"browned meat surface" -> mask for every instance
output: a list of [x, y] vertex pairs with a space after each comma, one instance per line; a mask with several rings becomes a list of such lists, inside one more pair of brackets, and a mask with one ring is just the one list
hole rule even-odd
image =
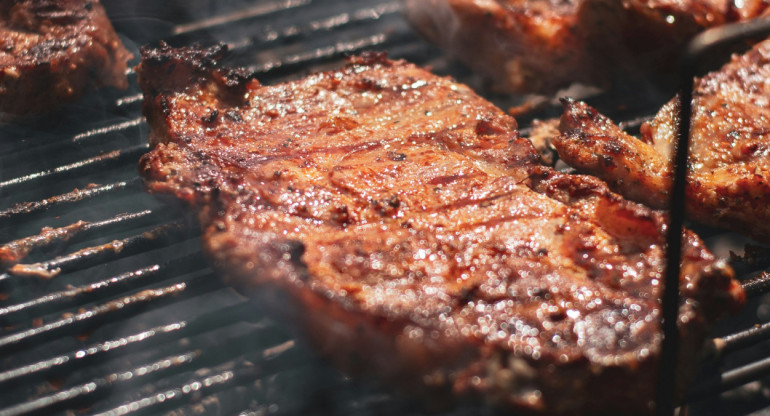
[[[721, 69], [695, 81], [690, 158], [690, 171], [686, 193], [688, 217], [705, 224], [732, 229], [766, 242], [770, 241], [770, 140], [770, 90], [766, 80], [770, 78], [770, 40], [761, 43], [745, 54], [736, 56]], [[632, 199], [660, 208], [667, 206], [672, 176], [669, 165], [675, 136], [678, 102], [675, 98], [660, 109], [655, 119], [643, 126], [641, 140], [623, 132], [610, 121], [585, 104], [567, 101], [560, 128], [563, 134], [553, 141], [561, 158], [573, 166], [607, 180], [617, 191]]]
[[663, 82], [675, 74], [677, 54], [686, 41], [703, 29], [733, 21], [757, 17], [768, 6], [764, 0], [737, 2], [724, 0], [439, 0], [404, 0], [406, 15], [416, 30], [492, 81], [497, 88], [511, 92], [550, 93], [576, 82], [607, 87], [615, 78], [625, 82], [650, 76]]
[[[243, 71], [219, 67], [223, 49], [173, 49], [163, 45], [157, 49], [144, 49], [139, 74], [153, 149], [141, 159], [139, 169], [150, 192], [176, 195], [196, 212], [203, 228], [203, 248], [225, 280], [300, 327], [321, 353], [352, 373], [376, 373], [405, 390], [428, 397], [477, 399], [515, 410], [542, 414], [649, 413], [661, 337], [658, 324], [665, 222], [662, 215], [610, 192], [602, 181], [588, 176], [566, 175], [540, 165], [532, 144], [519, 137], [515, 120], [462, 85], [409, 64], [372, 54], [350, 59], [344, 68], [273, 86], [264, 86]], [[692, 232], [685, 232], [680, 330], [682, 335], [681, 380], [694, 365], [705, 331], [718, 314], [742, 305], [743, 293], [725, 264], [715, 259]]]
[[18, 115], [43, 112], [80, 96], [91, 87], [111, 86], [121, 88], [127, 88], [126, 65], [131, 56], [121, 43], [98, 0], [0, 0], [0, 113]]
[[541, 163], [550, 166], [554, 166], [558, 158], [558, 155], [551, 143], [554, 137], [560, 136], [559, 126], [560, 122], [558, 118], [543, 120], [533, 120], [531, 131], [527, 136], [528, 138], [540, 155]]

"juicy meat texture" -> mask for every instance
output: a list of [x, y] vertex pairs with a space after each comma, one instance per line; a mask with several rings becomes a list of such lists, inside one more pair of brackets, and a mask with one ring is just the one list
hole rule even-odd
[[[687, 215], [692, 219], [705, 224], [734, 230], [770, 243], [770, 88], [766, 81], [770, 76], [770, 39], [758, 44], [747, 53], [735, 56], [723, 68], [695, 81], [693, 104], [694, 111], [691, 130], [689, 174], [686, 190]], [[670, 166], [676, 134], [679, 104], [677, 97], [662, 107], [654, 119], [642, 126], [640, 140], [622, 131], [609, 120], [584, 103], [567, 101], [560, 125], [561, 134], [553, 143], [562, 159], [572, 166], [607, 180], [618, 193], [656, 208], [666, 208], [673, 175]]]
[[128, 86], [126, 75], [127, 62], [131, 57], [116, 34], [101, 4], [96, 0], [0, 0], [0, 114], [20, 115], [44, 112], [65, 102], [74, 100], [92, 87], [111, 86], [124, 89]]
[[756, 17], [768, 6], [764, 0], [737, 2], [724, 0], [403, 0], [405, 14], [417, 31], [455, 56], [491, 81], [496, 88], [515, 93], [552, 93], [575, 82], [606, 87], [617, 81], [626, 83], [630, 80], [641, 82], [649, 77], [662, 84], [676, 74], [676, 57], [683, 45], [694, 35], [706, 28]]
[[[141, 158], [139, 170], [150, 192], [174, 195], [192, 207], [202, 224], [204, 249], [226, 281], [299, 327], [318, 349], [342, 368], [355, 373], [377, 374], [406, 390], [428, 397], [476, 399], [524, 412], [555, 414], [649, 412], [661, 339], [659, 327], [665, 217], [609, 191], [606, 185], [594, 177], [563, 174], [539, 164], [535, 148], [518, 135], [516, 121], [464, 86], [402, 61], [392, 61], [377, 53], [351, 58], [344, 68], [273, 86], [263, 86], [246, 72], [220, 66], [224, 47], [175, 49], [165, 46], [144, 50], [138, 78], [145, 95], [143, 109], [149, 123], [152, 150]], [[680, 330], [683, 338], [679, 373], [689, 374], [709, 323], [723, 311], [741, 306], [744, 295], [727, 266], [713, 257], [694, 234], [685, 230]]]

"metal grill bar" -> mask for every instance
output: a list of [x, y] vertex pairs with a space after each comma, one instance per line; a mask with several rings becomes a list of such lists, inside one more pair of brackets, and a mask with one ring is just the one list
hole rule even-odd
[[[254, 306], [248, 302], [244, 302], [201, 315], [188, 321], [181, 321], [155, 327], [145, 331], [91, 345], [78, 350], [23, 366], [0, 373], [0, 387], [30, 379], [39, 380], [63, 374], [74, 369], [104, 361], [112, 357], [165, 344], [174, 339], [193, 336], [217, 328], [224, 327], [233, 323], [242, 321], [258, 315], [254, 313]], [[271, 327], [267, 324], [260, 326], [269, 335]]]
[[180, 300], [182, 294], [189, 297], [210, 291], [221, 286], [216, 278], [206, 275], [157, 289], [148, 289], [101, 304], [73, 315], [62, 318], [39, 327], [26, 330], [0, 338], [0, 353], [8, 353], [17, 351], [33, 344], [67, 335], [74, 335], [85, 330], [92, 329], [107, 321], [118, 321], [123, 318], [135, 315], [148, 306], [158, 308], [168, 303]]
[[766, 358], [732, 370], [727, 371], [716, 377], [700, 383], [690, 390], [687, 396], [687, 401], [691, 402], [706, 399], [714, 396], [715, 393], [720, 393], [745, 384], [752, 381], [757, 380], [764, 376], [770, 375], [770, 357]]
[[16, 221], [24, 221], [32, 217], [56, 208], [70, 207], [75, 204], [86, 200], [91, 203], [100, 198], [114, 198], [120, 193], [131, 189], [136, 190], [140, 190], [141, 179], [137, 178], [117, 182], [106, 185], [74, 190], [74, 191], [51, 197], [47, 199], [37, 201], [20, 203], [16, 204], [10, 208], [0, 211], [0, 227], [7, 226]]
[[311, 0], [283, 0], [285, 1], [267, 3], [241, 9], [232, 13], [205, 19], [195, 22], [176, 26], [173, 30], [173, 35], [177, 35], [184, 34], [196, 31], [208, 30], [214, 27], [237, 22], [241, 20], [257, 17], [262, 17], [277, 12], [284, 11], [302, 6], [310, 5]]
[[311, 22], [301, 26], [294, 25], [277, 30], [273, 30], [248, 38], [233, 42], [231, 48], [234, 50], [260, 48], [267, 47], [294, 39], [300, 40], [314, 35], [320, 32], [339, 31], [354, 26], [370, 22], [375, 22], [383, 17], [400, 11], [400, 4], [396, 2], [389, 2], [371, 7], [360, 9], [351, 13], [344, 13]]
[[239, 385], [254, 381], [272, 374], [285, 370], [289, 361], [293, 366], [300, 365], [307, 361], [307, 357], [299, 354], [290, 341], [271, 349], [273, 353], [266, 357], [252, 354], [247, 356], [248, 365], [241, 365], [234, 369], [225, 371], [208, 377], [194, 379], [174, 388], [129, 402], [109, 411], [96, 414], [106, 416], [146, 414], [166, 411], [178, 406], [180, 401], [191, 400], [190, 395], [206, 395], [213, 394], [233, 385]]
[[167, 215], [161, 215], [150, 210], [144, 210], [139, 212], [129, 213], [123, 213], [102, 221], [88, 222], [82, 220], [64, 227], [53, 229], [44, 229], [40, 234], [15, 240], [0, 246], [0, 266], [8, 267], [20, 262], [32, 253], [45, 251], [49, 252], [54, 248], [67, 243], [71, 244], [92, 237], [109, 232], [115, 232], [162, 222], [166, 219]]
[[[90, 382], [67, 389], [63, 391], [12, 407], [0, 411], [0, 416], [8, 416], [26, 414], [34, 414], [66, 409], [70, 405], [74, 403], [82, 404], [89, 403], [108, 394], [119, 385], [123, 387], [145, 383], [147, 379], [165, 377], [202, 367], [209, 367], [251, 351], [254, 345], [261, 345], [264, 339], [263, 331], [258, 329], [246, 335], [227, 340], [218, 348], [195, 349], [185, 353], [168, 356], [154, 362], [140, 366], [128, 371], [116, 372]], [[269, 363], [270, 359], [264, 362]]]
[[138, 93], [119, 98], [115, 103], [115, 107], [122, 107], [130, 105], [141, 102], [143, 98], [143, 93]]
[[397, 44], [403, 41], [409, 35], [391, 35], [383, 32], [370, 35], [363, 38], [356, 39], [351, 41], [339, 42], [335, 44], [299, 54], [290, 55], [279, 60], [269, 62], [249, 68], [250, 69], [266, 76], [278, 76], [285, 75], [297, 71], [301, 68], [318, 65], [340, 58], [347, 54], [355, 53], [360, 51], [374, 47], [379, 47], [384, 48], [389, 45]]
[[98, 171], [102, 171], [106, 168], [116, 166], [130, 162], [135, 162], [143, 154], [147, 152], [149, 148], [149, 144], [142, 144], [123, 149], [115, 150], [108, 153], [81, 160], [74, 163], [33, 173], [9, 180], [0, 183], [0, 192], [11, 192], [23, 186], [31, 186], [39, 182], [60, 180], [67, 177], [82, 176]]
[[30, 278], [49, 279], [64, 273], [107, 262], [117, 258], [151, 250], [168, 245], [170, 242], [177, 241], [184, 237], [191, 237], [189, 230], [182, 221], [162, 225], [144, 233], [98, 246], [85, 248], [61, 257], [33, 264], [17, 264], [10, 268], [9, 272], [0, 274], [0, 288], [22, 283]]
[[710, 348], [713, 352], [714, 356], [718, 357], [736, 350], [756, 345], [760, 342], [765, 340], [770, 339], [770, 322], [753, 327], [749, 329], [712, 340], [712, 345]]
[[146, 378], [153, 376], [167, 375], [186, 367], [200, 356], [200, 350], [195, 350], [186, 353], [167, 357], [152, 363], [139, 367], [127, 372], [113, 373], [85, 384], [66, 389], [55, 394], [46, 396], [0, 410], [0, 416], [11, 416], [29, 414], [48, 414], [54, 411], [67, 409], [71, 406], [86, 405], [89, 400], [94, 400], [99, 397], [93, 397], [98, 393], [102, 397], [117, 385], [126, 384], [130, 382], [137, 383]]
[[28, 301], [0, 308], [0, 324], [7, 325], [25, 321], [36, 315], [38, 316], [58, 310], [66, 306], [77, 304], [84, 304], [151, 284], [170, 279], [182, 274], [206, 269], [207, 265], [198, 253], [173, 260], [162, 265], [155, 264], [122, 274], [94, 283], [51, 293]]
[[[121, 121], [102, 127], [95, 128], [58, 141], [45, 142], [27, 146], [19, 147], [3, 153], [1, 157], [4, 170], [22, 164], [29, 164], [29, 160], [39, 160], [41, 154], [57, 154], [67, 151], [75, 151], [82, 150], [84, 145], [97, 145], [101, 146], [105, 144], [100, 142], [94, 142], [98, 138], [104, 139], [107, 134], [128, 133], [139, 137], [140, 133], [138, 128], [145, 123], [143, 117], [133, 119], [126, 121]], [[139, 94], [139, 100], [141, 100], [141, 94]]]
[[767, 271], [763, 271], [746, 281], [742, 282], [742, 286], [746, 292], [747, 296], [754, 297], [766, 293], [770, 292], [770, 275]]
[[93, 138], [102, 136], [107, 134], [126, 131], [132, 128], [141, 126], [146, 124], [143, 116], [126, 121], [120, 122], [106, 126], [89, 130], [76, 135], [72, 138], [72, 142], [77, 143], [81, 143], [92, 140]]

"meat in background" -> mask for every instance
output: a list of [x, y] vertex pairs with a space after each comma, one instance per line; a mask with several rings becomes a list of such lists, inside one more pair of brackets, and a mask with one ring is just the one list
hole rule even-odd
[[496, 89], [509, 92], [551, 94], [574, 83], [611, 87], [621, 83], [651, 83], [665, 86], [671, 82], [678, 70], [676, 63], [681, 49], [694, 35], [707, 28], [755, 17], [761, 14], [767, 5], [762, 1], [732, 2], [721, 0], [662, 0], [658, 1], [630, 0], [623, 1], [607, 0], [403, 0], [405, 14], [416, 31], [440, 46], [488, 79]]

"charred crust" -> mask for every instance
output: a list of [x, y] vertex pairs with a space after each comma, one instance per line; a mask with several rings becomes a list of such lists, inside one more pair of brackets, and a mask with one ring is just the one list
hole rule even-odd
[[401, 201], [397, 195], [392, 195], [386, 198], [375, 200], [370, 201], [373, 209], [377, 212], [383, 217], [393, 217], [397, 215], [401, 205]]
[[168, 98], [168, 97], [164, 96], [160, 96], [162, 97], [159, 97], [159, 102], [161, 111], [164, 116], [169, 116], [171, 112], [170, 105]]
[[569, 132], [573, 130], [584, 129], [586, 124], [590, 123], [598, 126], [605, 125], [609, 120], [592, 107], [581, 101], [577, 101], [568, 97], [560, 100], [563, 106], [564, 111], [561, 117], [559, 129], [563, 132]]
[[227, 87], [232, 88], [236, 88], [244, 85], [256, 78], [256, 73], [245, 68], [240, 67], [238, 68], [234, 68], [223, 72], [224, 83]]
[[0, 13], [3, 19], [8, 21], [10, 28], [31, 31], [38, 31], [43, 25], [58, 25], [60, 26], [76, 24], [81, 21], [87, 19], [94, 6], [89, 2], [84, 2], [80, 5], [74, 4], [79, 2], [66, 2], [51, 0], [28, 0], [15, 3], [16, 5], [7, 10], [6, 7], [0, 8]]
[[146, 45], [140, 48], [143, 65], [156, 65], [160, 66], [172, 63], [188, 65], [202, 71], [208, 71], [218, 66], [220, 60], [226, 55], [228, 48], [226, 44], [221, 43], [204, 48], [198, 42], [188, 47], [174, 48], [164, 41], [160, 41], [157, 46]]
[[378, 65], [391, 66], [393, 62], [389, 60], [386, 52], [374, 51], [367, 51], [355, 56], [351, 56], [346, 58], [346, 62], [348, 66], [369, 66]]
[[571, 97], [563, 97], [559, 99], [559, 100], [565, 110], [571, 105], [574, 105], [575, 101], [575, 99]]
[[205, 124], [209, 125], [214, 124], [218, 121], [219, 111], [216, 109], [212, 109], [209, 113], [201, 118], [201, 121]]
[[385, 88], [380, 81], [375, 79], [369, 78], [362, 78], [356, 82], [356, 87], [361, 90], [366, 91], [375, 91], [373, 92], [381, 91]]
[[[140, 75], [144, 75], [146, 79], [139, 81], [146, 85], [150, 84], [152, 91], [170, 91], [211, 80], [230, 91], [234, 97], [240, 95], [247, 86], [256, 79], [256, 73], [245, 68], [220, 65], [221, 61], [228, 55], [228, 45], [221, 43], [206, 47], [196, 43], [190, 46], [174, 47], [161, 40], [157, 46], [145, 46], [141, 48], [142, 63], [137, 69]], [[177, 73], [176, 82], [165, 84], [157, 84], [152, 73], [163, 74]]]
[[615, 163], [615, 159], [611, 156], [604, 154], [599, 154], [597, 155], [596, 155], [599, 161], [599, 162], [604, 168], [609, 169], [613, 169], [617, 167], [617, 164]]

